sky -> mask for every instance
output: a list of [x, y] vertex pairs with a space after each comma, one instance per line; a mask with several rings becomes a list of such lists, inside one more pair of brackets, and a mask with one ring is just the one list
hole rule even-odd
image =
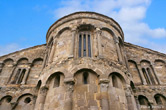
[[13, 52], [23, 49], [38, 45], [45, 44], [46, 42], [46, 34], [50, 26], [56, 21], [62, 17], [71, 13], [79, 11], [91, 11], [103, 14], [112, 18], [119, 23], [122, 28], [124, 32], [125, 42], [127, 42], [147, 48], [149, 48], [166, 54], [166, 0], [0, 0], [0, 56]]

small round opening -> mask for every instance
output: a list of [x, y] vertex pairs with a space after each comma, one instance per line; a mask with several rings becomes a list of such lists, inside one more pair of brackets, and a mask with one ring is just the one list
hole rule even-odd
[[26, 103], [30, 103], [31, 101], [31, 99], [32, 98], [28, 97], [23, 101]]
[[12, 99], [11, 97], [7, 97], [6, 100], [7, 103], [10, 103]]

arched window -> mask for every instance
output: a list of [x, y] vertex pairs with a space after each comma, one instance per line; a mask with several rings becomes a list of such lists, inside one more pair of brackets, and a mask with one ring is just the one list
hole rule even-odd
[[17, 71], [16, 76], [15, 74], [14, 81], [11, 83], [14, 84], [21, 84], [21, 83], [23, 80], [24, 76], [26, 72], [26, 69], [21, 69], [20, 67]]
[[140, 95], [138, 98], [139, 104], [142, 105], [146, 106], [150, 106], [150, 104], [148, 100], [145, 96]]
[[85, 72], [83, 74], [83, 82], [84, 84], [88, 84], [88, 74], [89, 73]]
[[83, 31], [79, 32], [79, 48], [78, 53], [79, 57], [91, 57], [91, 33], [88, 31]]
[[166, 98], [159, 94], [156, 94], [154, 97], [157, 104], [158, 105], [166, 105]]
[[146, 60], [142, 60], [140, 63], [142, 68], [142, 71], [146, 80], [147, 84], [151, 85], [158, 84], [158, 80], [153, 67], [150, 62]]
[[122, 89], [123, 87], [122, 81], [120, 77], [118, 75], [114, 74], [112, 76], [112, 86], [116, 88]]
[[28, 63], [28, 59], [26, 58], [21, 58], [19, 61], [18, 59], [17, 66], [14, 71], [11, 78], [9, 83], [14, 84], [22, 84], [20, 83], [25, 84], [28, 77], [28, 73], [30, 68], [30, 65]]

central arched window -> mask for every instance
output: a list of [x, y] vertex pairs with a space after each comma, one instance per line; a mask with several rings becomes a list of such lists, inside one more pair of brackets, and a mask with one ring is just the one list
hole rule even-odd
[[79, 47], [78, 50], [79, 48], [78, 52], [78, 56], [81, 57], [91, 57], [91, 33], [88, 31], [83, 31], [79, 32], [79, 37], [78, 35], [79, 39]]

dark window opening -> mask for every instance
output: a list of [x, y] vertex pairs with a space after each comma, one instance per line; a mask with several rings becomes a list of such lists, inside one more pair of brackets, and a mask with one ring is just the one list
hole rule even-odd
[[60, 85], [60, 74], [58, 74], [55, 76], [54, 83], [54, 88], [57, 87], [61, 86]]
[[86, 56], [86, 35], [84, 33], [83, 42], [84, 40], [83, 45], [83, 56]]
[[88, 84], [88, 73], [86, 72], [84, 73], [83, 74], [83, 82], [84, 84]]
[[7, 103], [10, 103], [12, 99], [11, 97], [7, 97], [6, 100]]
[[17, 84], [20, 84], [22, 81], [24, 77], [26, 70], [27, 69], [23, 69], [19, 76], [19, 78]]
[[90, 34], [86, 32], [81, 32], [83, 33], [79, 34], [79, 43], [78, 56], [81, 57], [87, 57], [85, 56], [90, 57], [91, 57], [91, 38]]
[[16, 83], [19, 77], [21, 70], [22, 69], [18, 69], [13, 81], [10, 83], [15, 84]]
[[91, 57], [91, 43], [90, 40], [91, 42], [90, 35], [88, 35], [88, 36], [88, 56]]
[[114, 74], [112, 77], [112, 83], [113, 87], [119, 88], [118, 87], [118, 83], [117, 78]]
[[81, 51], [82, 47], [82, 37], [80, 33], [79, 40], [79, 57], [83, 56], [81, 55], [82, 51], [81, 53], [82, 49]]
[[149, 68], [147, 68], [147, 71], [149, 75], [153, 85], [154, 83], [155, 85], [155, 81]]
[[143, 96], [139, 96], [138, 100], [139, 100], [140, 105], [147, 105], [148, 107], [148, 102], [146, 98]]
[[27, 104], [31, 102], [31, 98], [30, 97], [26, 97], [28, 98], [25, 98], [24, 102]]
[[154, 97], [156, 102], [158, 105], [162, 105], [162, 101], [160, 96], [158, 95], [157, 95]]
[[148, 85], [149, 83], [150, 85], [150, 81], [144, 68], [142, 68], [142, 71]]

